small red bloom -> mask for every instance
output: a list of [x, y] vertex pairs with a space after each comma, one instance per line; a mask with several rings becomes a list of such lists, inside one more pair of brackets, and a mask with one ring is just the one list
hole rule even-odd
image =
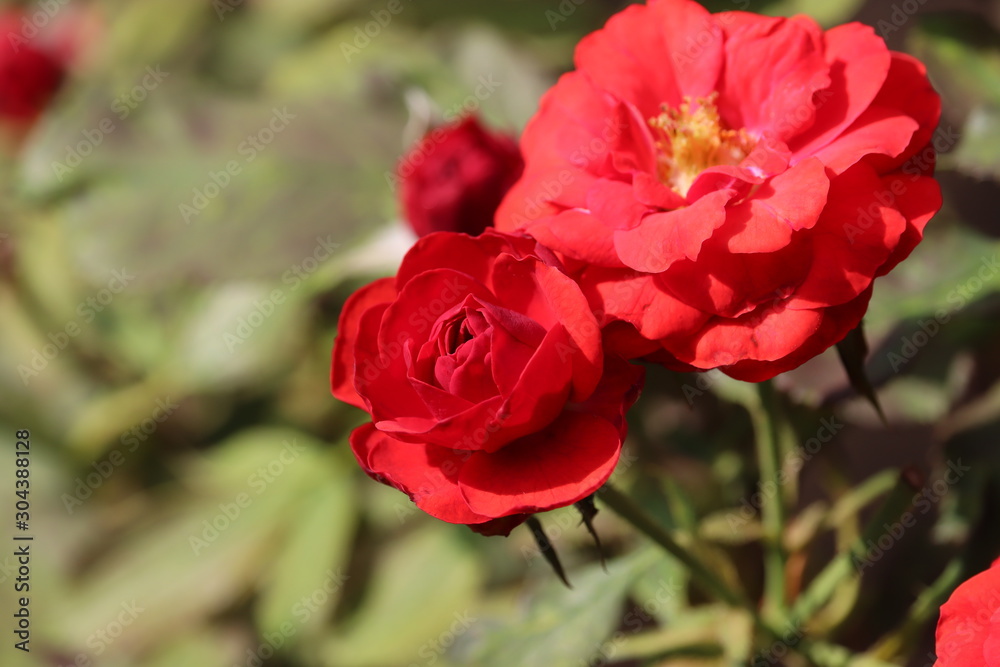
[[693, 0], [652, 0], [646, 5], [631, 5], [577, 45], [575, 71], [565, 75], [546, 96], [522, 138], [526, 169], [497, 212], [497, 227], [504, 231], [523, 230], [559, 254], [575, 276], [624, 355], [650, 355], [679, 370], [721, 368], [732, 377], [759, 382], [802, 363], [843, 338], [863, 318], [875, 278], [886, 273], [911, 252], [942, 199], [933, 177], [934, 149], [929, 143], [940, 114], [940, 102], [918, 60], [889, 50], [871, 28], [854, 23], [823, 32], [809, 17], [775, 18], [737, 11], [712, 15]]
[[402, 186], [401, 202], [404, 215], [419, 237], [437, 231], [462, 232], [475, 235], [492, 226], [494, 214], [503, 197], [522, 173], [523, 163], [516, 141], [511, 137], [487, 131], [474, 115], [435, 129], [418, 142], [400, 162], [397, 171]]
[[1000, 667], [1000, 558], [989, 569], [975, 576], [958, 587], [949, 599], [942, 607], [936, 635], [936, 646], [937, 660], [934, 667]]
[[332, 363], [331, 382], [334, 396], [369, 412], [373, 420], [352, 432], [351, 445], [356, 458], [369, 475], [408, 494], [421, 510], [448, 522], [472, 525], [479, 533], [505, 534], [532, 513], [572, 504], [593, 493], [609, 477], [618, 459], [626, 428], [624, 413], [637, 396], [643, 370], [616, 357], [605, 359], [599, 326], [577, 284], [540, 258], [534, 241], [488, 230], [478, 237], [452, 233], [435, 233], [422, 238], [406, 256], [396, 277], [381, 279], [354, 293], [342, 310]]
[[65, 63], [55, 49], [43, 45], [37, 37], [28, 38], [24, 36], [24, 15], [17, 11], [8, 11], [0, 15], [0, 120], [21, 127], [29, 125], [40, 115], [57, 91], [65, 76]]

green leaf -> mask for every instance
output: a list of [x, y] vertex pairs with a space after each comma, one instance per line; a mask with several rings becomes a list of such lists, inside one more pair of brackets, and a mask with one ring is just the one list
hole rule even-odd
[[597, 564], [572, 574], [573, 589], [566, 589], [557, 582], [550, 582], [533, 601], [526, 617], [489, 633], [483, 638], [472, 663], [484, 667], [508, 667], [512, 665], [544, 665], [548, 667], [575, 667], [598, 653], [604, 642], [621, 620], [622, 604], [630, 587], [660, 556], [652, 550], [645, 550], [610, 563], [607, 574]]
[[460, 636], [479, 626], [475, 599], [483, 576], [477, 558], [456, 532], [465, 528], [441, 524], [428, 524], [425, 529], [397, 541], [383, 551], [365, 597], [357, 611], [341, 626], [339, 634], [329, 641], [324, 650], [325, 663], [339, 667], [368, 667], [403, 664], [426, 660], [429, 655], [440, 661], [444, 643], [449, 647]]
[[322, 627], [337, 603], [347, 575], [351, 546], [357, 520], [355, 494], [351, 478], [346, 470], [334, 475], [326, 484], [301, 499], [299, 512], [295, 514], [286, 539], [267, 578], [262, 584], [260, 600], [254, 609], [260, 634], [279, 633], [286, 637], [291, 636], [285, 629], [293, 628], [295, 633], [313, 634]]

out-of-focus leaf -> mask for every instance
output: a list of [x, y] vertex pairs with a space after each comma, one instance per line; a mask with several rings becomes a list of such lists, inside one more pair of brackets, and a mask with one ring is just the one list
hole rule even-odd
[[268, 576], [262, 584], [261, 597], [255, 608], [258, 628], [263, 635], [278, 633], [284, 636], [286, 628], [294, 628], [296, 637], [300, 628], [303, 634], [311, 634], [321, 627], [340, 598], [340, 592], [347, 578], [347, 567], [357, 514], [351, 477], [346, 470], [339, 472], [311, 494], [303, 496], [294, 524], [290, 526], [288, 536]]
[[661, 624], [672, 624], [685, 614], [688, 609], [686, 592], [689, 578], [686, 568], [675, 559], [660, 553], [656, 562], [638, 577], [630, 592], [630, 598], [636, 604], [630, 611], [633, 615], [626, 613], [624, 623], [635, 622], [637, 618], [648, 624], [647, 616], [657, 620]]
[[988, 23], [970, 13], [965, 15], [943, 14], [921, 17], [917, 28], [909, 34], [909, 45], [917, 56], [927, 64], [934, 84], [942, 93], [948, 103], [966, 114], [978, 105], [988, 105], [994, 109], [1000, 109], [1000, 38]]
[[91, 637], [119, 619], [127, 619], [127, 628], [115, 645], [115, 652], [136, 653], [158, 644], [163, 636], [199, 627], [209, 618], [248, 593], [260, 580], [289, 532], [288, 517], [299, 513], [303, 496], [310, 494], [324, 478], [329, 479], [318, 442], [304, 434], [285, 429], [249, 430], [221, 444], [219, 448], [186, 468], [185, 488], [164, 491], [155, 514], [146, 518], [145, 524], [130, 532], [90, 571], [80, 589], [67, 591], [63, 607], [51, 617], [67, 650], [79, 651], [95, 645]]
[[383, 551], [366, 596], [361, 605], [324, 649], [325, 664], [341, 667], [371, 667], [428, 660], [430, 656], [439, 661], [445, 650], [460, 636], [475, 629], [478, 621], [475, 601], [482, 575], [477, 557], [458, 537], [455, 526], [428, 525], [425, 529], [397, 541]]
[[[685, 662], [676, 664], [695, 664], [707, 667], [724, 667], [747, 664], [752, 645], [753, 625], [747, 614], [724, 606], [707, 606], [688, 610], [668, 625], [639, 633], [624, 631], [616, 644], [613, 658], [617, 661], [668, 659], [691, 659], [691, 663]], [[665, 664], [675, 664], [672, 660]]]
[[712, 513], [702, 519], [699, 529], [699, 537], [705, 540], [719, 544], [732, 545], [746, 544], [759, 540], [762, 535], [762, 527], [758, 518], [754, 516], [747, 518], [741, 516], [739, 507]]
[[606, 574], [597, 564], [572, 574], [574, 589], [566, 589], [557, 583], [548, 585], [533, 602], [526, 618], [497, 630], [488, 632], [476, 652], [474, 663], [483, 667], [507, 667], [511, 665], [545, 665], [549, 667], [567, 667], [580, 664], [599, 652], [603, 644], [620, 620], [621, 605], [626, 593], [636, 580], [660, 555], [652, 551], [643, 551], [610, 563]]
[[192, 391], [232, 387], [254, 379], [261, 381], [287, 369], [300, 342], [304, 309], [300, 296], [287, 287], [277, 287], [264, 284], [235, 283], [222, 286], [209, 291], [191, 306], [188, 324], [175, 337], [172, 348], [164, 358], [162, 372], [172, 385], [187, 391]]
[[982, 179], [991, 178], [1000, 181], [1000, 106], [978, 106], [972, 109], [966, 121], [962, 134], [962, 140], [955, 152], [949, 156], [949, 161], [959, 170]]
[[[794, 16], [800, 14], [804, 14], [815, 20], [823, 27], [828, 28], [848, 21], [864, 4], [864, 0], [842, 0], [838, 2], [831, 2], [824, 0], [780, 0], [763, 8], [763, 13], [773, 16]], [[743, 2], [736, 2], [739, 7], [733, 5], [732, 9], [743, 9]]]
[[231, 643], [227, 641], [222, 633], [201, 632], [181, 637], [176, 636], [145, 663], [146, 667], [176, 667], [180, 665], [216, 665], [231, 664], [237, 657], [232, 649]]
[[[870, 340], [882, 336], [900, 321], [909, 318], [932, 318], [940, 314], [949, 318], [972, 303], [1000, 290], [1000, 272], [991, 272], [1000, 251], [1000, 242], [986, 237], [954, 222], [943, 212], [928, 225], [925, 238], [908, 259], [895, 268], [892, 273], [879, 279], [866, 318], [866, 329], [871, 335]], [[880, 375], [874, 366], [881, 360], [874, 353], [869, 363], [874, 377]], [[979, 274], [984, 270], [985, 280]]]

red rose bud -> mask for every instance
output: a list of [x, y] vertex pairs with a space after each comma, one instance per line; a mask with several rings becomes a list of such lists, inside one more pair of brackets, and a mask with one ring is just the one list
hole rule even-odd
[[940, 115], [940, 101], [919, 61], [889, 49], [871, 28], [854, 22], [825, 31], [808, 17], [778, 18], [737, 11], [712, 14], [692, 0], [653, 0], [629, 6], [576, 46], [575, 66], [546, 94], [520, 140], [526, 169], [495, 215], [498, 230], [526, 232], [561, 256], [606, 324], [614, 329], [614, 347], [629, 357], [650, 356], [678, 370], [719, 369], [740, 380], [761, 381], [799, 365], [833, 345], [858, 325], [867, 307], [874, 280], [906, 258], [921, 239], [925, 225], [941, 206], [940, 188], [932, 176], [935, 152], [931, 140]]
[[587, 498], [608, 479], [618, 460], [626, 430], [624, 414], [637, 397], [644, 370], [604, 353], [599, 325], [578, 285], [558, 269], [541, 261], [534, 241], [487, 230], [479, 237], [439, 232], [420, 239], [406, 255], [396, 277], [378, 280], [352, 295], [343, 307], [332, 357], [331, 386], [335, 397], [368, 411], [373, 421], [356, 429], [349, 438], [355, 457], [370, 476], [407, 494], [421, 510], [447, 522], [470, 525], [483, 534], [506, 534], [533, 513], [570, 505]]
[[990, 569], [975, 576], [958, 587], [941, 609], [936, 635], [936, 648], [937, 660], [933, 667], [995, 667], [1000, 664], [1000, 560], [996, 560]]
[[40, 115], [55, 94], [63, 80], [66, 72], [65, 64], [56, 47], [46, 42], [40, 37], [38, 28], [32, 24], [26, 15], [16, 11], [8, 11], [0, 15], [0, 121], [21, 128], [28, 126]]
[[419, 237], [437, 231], [461, 232], [476, 235], [493, 225], [494, 214], [503, 197], [522, 173], [523, 163], [516, 141], [506, 135], [488, 132], [473, 115], [461, 120], [435, 129], [424, 136], [399, 163], [397, 172], [401, 185], [401, 204], [404, 215]]

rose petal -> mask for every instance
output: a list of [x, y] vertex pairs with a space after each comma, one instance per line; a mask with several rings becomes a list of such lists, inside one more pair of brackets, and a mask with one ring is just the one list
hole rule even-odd
[[545, 429], [521, 439], [494, 453], [475, 453], [464, 466], [459, 476], [460, 489], [470, 509], [485, 516], [501, 516], [518, 513], [531, 513], [569, 505], [589, 495], [602, 485], [612, 473], [620, 452], [621, 441], [618, 429], [611, 423], [597, 416], [580, 413], [566, 413]]
[[821, 261], [814, 261], [807, 276], [788, 303], [789, 308], [802, 309], [820, 308], [844, 303], [855, 298], [871, 285], [880, 266], [884, 264], [892, 249], [896, 247], [907, 225], [906, 220], [895, 209], [884, 205], [893, 203], [895, 196], [889, 189], [884, 189], [883, 183], [867, 164], [859, 163], [832, 181], [829, 202], [811, 236], [814, 246], [821, 255]]
[[473, 512], [465, 501], [457, 482], [460, 471], [471, 459], [471, 454], [400, 441], [380, 432], [371, 424], [365, 424], [354, 430], [350, 437], [352, 451], [363, 469], [376, 480], [386, 483], [407, 494], [421, 510], [443, 521], [460, 524], [481, 523], [491, 518]]
[[826, 204], [830, 183], [823, 165], [819, 160], [811, 159], [800, 163], [786, 172], [775, 177], [759, 188], [748, 200], [728, 208], [726, 224], [721, 227], [715, 235], [725, 242], [728, 251], [735, 253], [765, 253], [777, 251], [789, 245], [793, 232], [811, 228], [815, 225]]
[[584, 71], [599, 87], [612, 93], [616, 98], [633, 104], [646, 119], [658, 115], [662, 103], [674, 108], [681, 103], [684, 96], [703, 97], [714, 91], [723, 63], [722, 32], [711, 15], [702, 6], [688, 0], [658, 0], [647, 5], [632, 5], [610, 18], [603, 29], [587, 36], [577, 46], [575, 58], [577, 68]]
[[755, 136], [768, 135], [780, 140], [787, 140], [810, 126], [816, 113], [814, 93], [830, 86], [829, 68], [822, 52], [816, 45], [822, 32], [815, 23], [802, 17], [795, 20], [759, 16], [757, 21], [744, 23], [738, 27], [726, 26], [726, 65], [719, 98], [720, 113], [730, 128], [746, 128]]
[[645, 217], [639, 226], [631, 230], [619, 230], [614, 233], [615, 248], [620, 258], [625, 265], [636, 270], [651, 273], [662, 272], [680, 260], [697, 258], [704, 242], [726, 221], [726, 204], [737, 194], [731, 190], [722, 190], [708, 194], [687, 207], [673, 211], [652, 214]]
[[338, 331], [333, 350], [330, 378], [332, 394], [340, 400], [363, 409], [366, 405], [354, 387], [356, 355], [355, 349], [359, 331], [360, 318], [364, 312], [376, 305], [387, 305], [396, 295], [395, 278], [382, 278], [358, 290], [347, 299], [341, 311], [338, 321]]
[[810, 156], [841, 135], [872, 103], [887, 78], [891, 61], [890, 53], [883, 39], [876, 35], [873, 28], [857, 23], [851, 23], [833, 28], [825, 33], [826, 59], [830, 66], [831, 85], [827, 89], [816, 93], [816, 111], [815, 120], [811, 127], [788, 142], [793, 152], [793, 164]]

